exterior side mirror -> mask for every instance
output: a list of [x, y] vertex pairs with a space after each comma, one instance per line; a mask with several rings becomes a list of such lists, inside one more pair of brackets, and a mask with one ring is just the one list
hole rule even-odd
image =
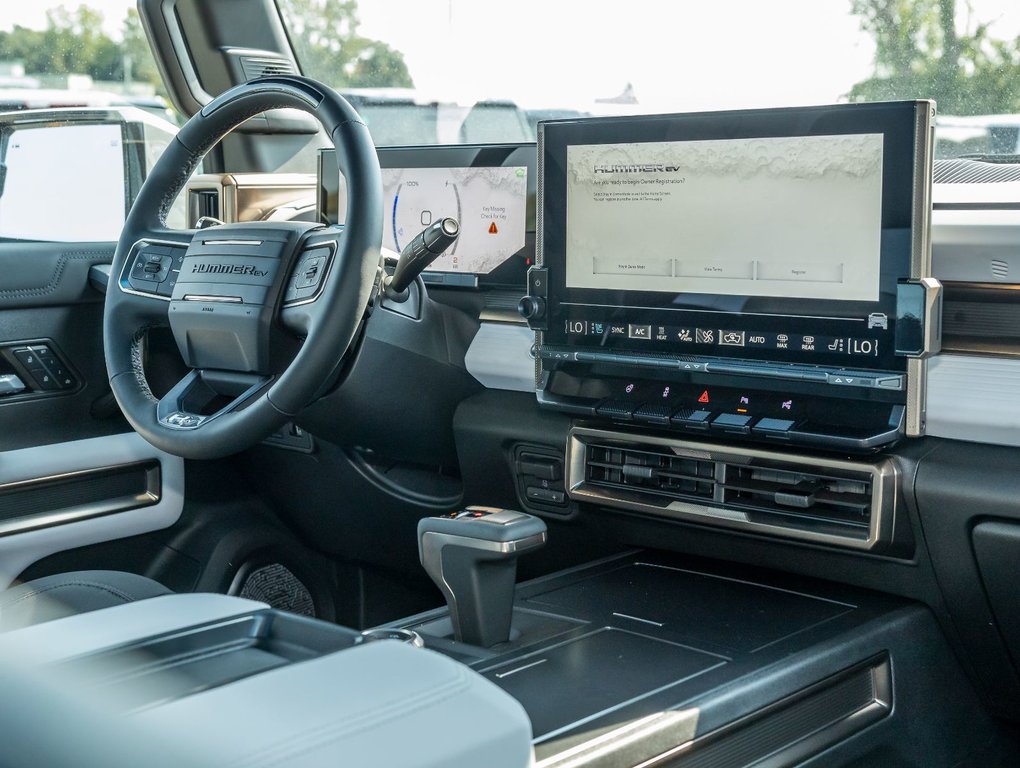
[[[136, 108], [125, 108], [37, 110], [0, 114], [0, 239], [84, 242], [118, 240], [126, 213], [149, 169], [176, 133], [176, 126]], [[183, 211], [175, 211], [181, 222], [167, 221], [170, 226], [184, 227]]]

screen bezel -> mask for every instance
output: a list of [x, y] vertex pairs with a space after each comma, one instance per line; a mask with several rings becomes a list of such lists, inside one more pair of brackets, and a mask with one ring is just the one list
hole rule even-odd
[[[805, 333], [822, 333], [814, 318], [833, 318], [830, 331], [837, 332], [842, 325], [880, 311], [889, 317], [888, 329], [874, 334], [884, 339], [881, 356], [873, 361], [857, 359], [841, 361], [843, 365], [903, 372], [907, 363], [893, 354], [897, 281], [922, 276], [917, 269], [917, 243], [928, 241], [919, 230], [928, 225], [927, 217], [919, 214], [918, 169], [923, 166], [927, 148], [917, 128], [919, 110], [930, 110], [929, 103], [912, 101], [724, 112], [551, 121], [540, 124], [539, 145], [542, 198], [539, 261], [548, 271], [549, 319], [544, 344], [606, 347], [605, 341], [568, 338], [565, 324], [578, 305], [598, 305], [624, 308], [614, 314], [639, 322], [664, 323], [663, 318], [683, 315], [672, 310], [715, 313], [705, 321], [717, 327], [735, 317], [754, 318], [762, 330], [769, 330], [771, 318], [777, 318], [795, 333], [802, 327]], [[705, 294], [576, 288], [566, 286], [567, 146], [578, 145], [858, 134], [883, 134], [880, 294], [877, 302], [761, 297], [740, 297]], [[815, 355], [719, 348], [694, 350], [672, 343], [664, 345], [617, 342], [614, 351], [654, 351], [666, 354], [696, 354], [717, 357], [738, 357], [783, 362], [836, 365], [836, 360], [821, 360]]]
[[[417, 147], [377, 147], [377, 154], [381, 168], [458, 168], [527, 167], [527, 193], [525, 224], [525, 246], [489, 273], [445, 273], [432, 269], [425, 274], [445, 274], [468, 275], [477, 278], [477, 286], [494, 289], [523, 290], [526, 285], [526, 270], [535, 263], [537, 207], [537, 152], [535, 143], [514, 143], [508, 144], [464, 145], [429, 145]], [[317, 221], [334, 226], [339, 221], [337, 184], [339, 177], [334, 148], [319, 151], [317, 194]]]

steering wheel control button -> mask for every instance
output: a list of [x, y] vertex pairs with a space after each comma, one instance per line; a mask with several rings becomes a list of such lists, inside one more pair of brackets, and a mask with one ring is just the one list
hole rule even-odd
[[332, 252], [332, 248], [323, 246], [309, 249], [300, 256], [290, 276], [284, 296], [284, 304], [313, 301], [320, 288], [327, 273]]
[[176, 285], [176, 278], [177, 272], [172, 271], [168, 279], [159, 284], [158, 293], [160, 296], [164, 296], [168, 298], [171, 296]]
[[313, 287], [317, 287], [321, 280], [325, 260], [322, 257], [309, 260], [303, 260], [299, 267], [298, 277], [296, 288], [299, 289]]
[[132, 257], [128, 259], [122, 278], [122, 286], [138, 293], [157, 296], [168, 299], [172, 293], [183, 262], [185, 248], [179, 245], [158, 243], [142, 240], [135, 244]]
[[146, 283], [161, 283], [169, 277], [174, 261], [171, 248], [166, 246], [149, 245], [144, 247], [135, 255], [131, 271], [129, 275], [129, 283], [133, 288], [147, 292], [151, 292], [154, 287]]
[[131, 271], [129, 280], [132, 284], [138, 281], [156, 282], [155, 277], [145, 269], [149, 264], [140, 256], [135, 258], [135, 261]]

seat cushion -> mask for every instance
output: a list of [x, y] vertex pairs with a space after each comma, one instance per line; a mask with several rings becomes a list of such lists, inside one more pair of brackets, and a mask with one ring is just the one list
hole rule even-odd
[[30, 581], [0, 593], [0, 632], [11, 630], [77, 614], [171, 593], [159, 583], [139, 575], [117, 571], [91, 570], [59, 574]]

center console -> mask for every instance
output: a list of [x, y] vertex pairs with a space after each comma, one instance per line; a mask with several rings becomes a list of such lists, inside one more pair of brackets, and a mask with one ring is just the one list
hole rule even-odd
[[924, 432], [924, 358], [938, 351], [940, 287], [930, 276], [929, 217], [933, 104], [922, 101], [719, 113], [543, 122], [539, 132], [539, 209], [537, 266], [529, 271], [528, 294], [519, 307], [537, 334], [537, 391], [540, 405], [607, 424], [626, 424], [681, 436], [867, 452]]
[[629, 553], [531, 581], [518, 587], [510, 640], [487, 648], [456, 642], [445, 608], [394, 623], [424, 636], [426, 646], [462, 661], [521, 702], [531, 719], [539, 767], [588, 766], [823, 765], [950, 765], [989, 740], [991, 729], [931, 613], [918, 603], [762, 570], [646, 551]]

